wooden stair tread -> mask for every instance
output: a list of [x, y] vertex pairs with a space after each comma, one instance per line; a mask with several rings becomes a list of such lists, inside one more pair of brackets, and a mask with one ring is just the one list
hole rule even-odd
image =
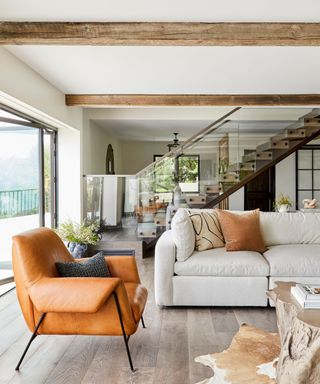
[[305, 126], [315, 125], [319, 125], [320, 127], [320, 119], [319, 117], [315, 117], [313, 118], [304, 118], [304, 122]]
[[258, 160], [272, 160], [273, 157], [272, 152], [273, 151], [266, 151], [259, 153], [258, 153], [255, 151], [253, 151], [253, 152], [243, 156], [243, 163], [250, 162]]
[[220, 174], [219, 177], [219, 181], [220, 183], [229, 182], [235, 182], [239, 181], [239, 175], [238, 175], [235, 173], [227, 173], [225, 174]]
[[246, 163], [236, 163], [232, 164], [228, 167], [228, 171], [231, 172], [248, 171], [254, 171], [255, 169], [255, 163], [253, 162], [248, 162]]
[[290, 147], [289, 142], [288, 140], [273, 141], [271, 138], [269, 141], [265, 143], [258, 146], [257, 145], [256, 151], [257, 153], [261, 153], [267, 151], [271, 151], [274, 149], [287, 149]]

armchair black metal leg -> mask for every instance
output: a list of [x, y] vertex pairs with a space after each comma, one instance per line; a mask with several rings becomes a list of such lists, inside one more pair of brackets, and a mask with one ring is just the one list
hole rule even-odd
[[113, 294], [114, 296], [117, 309], [121, 326], [123, 336], [127, 353], [128, 358], [130, 366], [131, 371], [134, 372], [135, 370], [133, 366], [133, 365], [129, 348], [128, 344], [129, 336], [126, 335], [123, 323], [123, 321], [120, 306], [117, 295], [115, 292]]
[[141, 316], [141, 321], [143, 328], [146, 328], [144, 321], [143, 316]]
[[43, 313], [40, 318], [29, 341], [19, 361], [17, 366], [16, 366], [15, 370], [19, 370], [21, 364], [31, 344], [36, 337], [37, 336], [37, 332], [42, 322], [43, 321], [46, 314], [47, 313]]

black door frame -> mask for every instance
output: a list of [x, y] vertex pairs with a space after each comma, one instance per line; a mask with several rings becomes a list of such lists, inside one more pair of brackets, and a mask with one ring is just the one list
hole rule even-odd
[[39, 226], [45, 226], [45, 196], [44, 173], [44, 144], [43, 140], [44, 134], [51, 134], [50, 156], [51, 162], [50, 166], [51, 170], [51, 227], [56, 229], [58, 221], [58, 191], [57, 168], [57, 129], [45, 124], [7, 106], [0, 104], [0, 109], [24, 119], [23, 120], [4, 117], [0, 117], [0, 120], [6, 123], [25, 126], [38, 129], [38, 148], [39, 170]]
[[[259, 177], [265, 175], [266, 172], [268, 172], [269, 182], [269, 194], [272, 195], [272, 199], [269, 199], [269, 207], [268, 207], [270, 212], [273, 211], [273, 207], [275, 198], [275, 189], [276, 169], [275, 165], [274, 165], [264, 172], [262, 175], [258, 176]], [[244, 210], [248, 210], [248, 200], [247, 198], [248, 194], [247, 187], [249, 183], [244, 186]], [[252, 181], [254, 182], [256, 179]]]

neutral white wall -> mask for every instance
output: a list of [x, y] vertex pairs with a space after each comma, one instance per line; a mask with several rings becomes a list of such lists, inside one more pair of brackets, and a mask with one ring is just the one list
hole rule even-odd
[[113, 147], [115, 163], [115, 173], [118, 174], [123, 173], [122, 164], [122, 148], [119, 140], [96, 125], [95, 123], [85, 118], [82, 133], [82, 164], [83, 174], [106, 174], [106, 166], [105, 164], [107, 148], [110, 143]]
[[81, 129], [82, 123], [82, 108], [70, 108], [65, 105], [65, 95], [36, 72], [5, 49], [0, 46], [0, 91], [7, 95], [11, 96], [23, 103], [25, 103], [26, 113], [35, 117], [39, 117], [39, 112], [42, 120], [47, 117], [52, 125], [54, 125], [54, 119], [57, 119], [56, 123], [58, 127], [63, 123], [77, 129]]
[[80, 180], [81, 171], [80, 166], [80, 130], [82, 127], [82, 110], [78, 108], [68, 108], [65, 104], [64, 95], [47, 81], [26, 65], [0, 46], [0, 102], [13, 108], [17, 109], [58, 129], [58, 164], [59, 182], [58, 186], [59, 200], [59, 211], [58, 213], [60, 220], [67, 218], [75, 220], [80, 220], [80, 201], [81, 197]]
[[296, 199], [296, 163], [295, 165], [296, 154], [293, 154], [288, 157], [276, 165], [276, 199], [282, 192], [284, 195], [288, 195], [293, 202], [293, 209], [295, 209]]
[[244, 187], [237, 191], [229, 197], [229, 209], [232, 210], [238, 210], [243, 211], [244, 209]]
[[59, 211], [58, 215], [59, 223], [69, 219], [77, 221], [80, 221], [81, 217], [81, 204], [82, 192], [80, 189], [80, 131], [68, 129], [63, 127], [64, 128], [59, 129], [58, 136], [58, 203]]
[[164, 155], [168, 150], [167, 146], [168, 142], [152, 142], [130, 141], [121, 141], [122, 155], [122, 162], [123, 166], [122, 173], [127, 174], [135, 174], [151, 163], [153, 162], [153, 155]]

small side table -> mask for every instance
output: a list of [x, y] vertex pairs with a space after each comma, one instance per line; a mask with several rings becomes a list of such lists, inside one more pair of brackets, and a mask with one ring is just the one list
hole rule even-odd
[[276, 308], [277, 318], [281, 348], [279, 359], [276, 369], [277, 373], [277, 384], [320, 384], [320, 309], [302, 309], [291, 294], [291, 288], [295, 283], [278, 282], [276, 288], [268, 291], [267, 296], [274, 301]]

